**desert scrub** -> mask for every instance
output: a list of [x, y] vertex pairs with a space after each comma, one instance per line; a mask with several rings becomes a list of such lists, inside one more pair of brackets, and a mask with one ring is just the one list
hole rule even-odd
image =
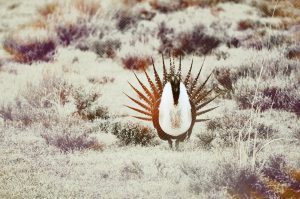
[[71, 2], [74, 3], [74, 7], [80, 12], [84, 15], [89, 16], [87, 17], [92, 17], [96, 15], [101, 11], [101, 9], [100, 2], [97, 0], [76, 0]]
[[57, 125], [53, 125], [45, 129], [45, 131], [41, 135], [45, 140], [47, 144], [55, 146], [63, 152], [72, 152], [76, 150], [86, 150], [84, 149], [102, 150], [104, 146], [104, 145], [98, 141], [95, 137], [91, 136], [91, 133], [89, 128], [85, 125], [80, 122], [73, 119], [75, 121], [70, 121], [66, 120], [65, 122], [62, 122]]
[[[295, 76], [296, 74], [299, 70], [299, 63], [293, 60], [287, 60], [283, 55], [279, 55], [279, 57], [274, 59], [265, 58], [264, 60], [260, 60], [250, 63], [240, 65], [233, 68], [227, 68], [230, 72], [230, 76], [231, 76], [234, 83], [240, 79], [243, 78], [249, 78], [258, 79], [259, 77], [264, 80], [265, 80], [277, 77], [284, 77]], [[261, 74], [260, 73], [262, 68], [263, 68], [263, 70]]]
[[155, 10], [157, 10], [163, 13], [173, 12], [176, 11], [186, 8], [188, 5], [188, 4], [181, 0], [166, 1], [164, 0], [151, 0], [150, 3], [151, 7]]
[[247, 109], [254, 108], [263, 111], [270, 109], [277, 109], [292, 112], [299, 116], [299, 108], [300, 94], [297, 89], [298, 85], [297, 80], [292, 77], [288, 77], [284, 78], [277, 77], [273, 79], [269, 79], [259, 84], [258, 88], [256, 93], [256, 81], [252, 79], [247, 78], [241, 79], [237, 82], [237, 92], [234, 99], [238, 102], [239, 107], [243, 109]]
[[[234, 111], [232, 112], [224, 113], [223, 117], [213, 119], [207, 122], [206, 127], [206, 132], [198, 135], [199, 142], [200, 146], [202, 146], [206, 148], [222, 146], [223, 147], [230, 147], [235, 145], [239, 138], [239, 135], [241, 135], [240, 139], [243, 141], [252, 140], [257, 133], [257, 139], [262, 140], [269, 139], [276, 135], [277, 130], [270, 126], [263, 123], [258, 120], [252, 119], [251, 121], [250, 115], [250, 111]], [[251, 123], [251, 129], [250, 126], [250, 121]]]
[[50, 61], [57, 45], [56, 40], [56, 36], [52, 34], [46, 29], [40, 28], [35, 28], [29, 27], [27, 28], [20, 29], [13, 33], [4, 40], [3, 46], [6, 51], [11, 54], [13, 59], [18, 62], [24, 63], [28, 63], [30, 64], [35, 61]]
[[110, 132], [117, 137], [121, 146], [130, 145], [138, 145], [145, 146], [156, 145], [157, 143], [155, 139], [155, 134], [154, 130], [148, 127], [140, 125], [141, 124], [131, 123], [127, 123], [115, 122], [109, 123], [111, 122], [106, 122], [101, 124], [101, 129], [106, 132]]
[[293, 59], [300, 60], [300, 47], [297, 45], [293, 45], [289, 47], [286, 49], [286, 57], [289, 59]]
[[192, 30], [188, 31], [183, 31], [177, 34], [174, 34], [174, 29], [166, 27], [166, 26], [163, 22], [159, 28], [158, 36], [161, 41], [161, 45], [159, 49], [160, 52], [167, 53], [172, 50], [174, 53], [174, 55], [187, 54], [194, 54], [198, 55], [209, 54], [213, 49], [217, 47], [220, 43], [219, 39], [211, 35], [207, 35], [205, 28], [201, 25], [196, 25]]
[[60, 3], [58, 8], [56, 12], [52, 13], [51, 17], [47, 17], [46, 21], [51, 25], [49, 25], [52, 29], [57, 35], [60, 43], [65, 46], [75, 43], [75, 44], [86, 38], [96, 30], [92, 21], [92, 19], [101, 11], [99, 1], [93, 0], [89, 0], [85, 1], [81, 0], [74, 0], [76, 1], [71, 1], [67, 3]]
[[91, 0], [87, 1], [77, 0], [75, 1], [71, 1], [67, 3], [58, 2], [52, 2], [38, 9], [39, 16], [32, 21], [17, 28], [14, 33], [6, 38], [3, 43], [4, 49], [12, 55], [14, 60], [23, 63], [31, 63], [35, 61], [47, 61], [51, 60], [52, 56], [58, 44], [65, 45], [69, 45], [78, 40], [82, 39], [90, 34], [92, 30], [90, 25], [91, 17], [96, 15], [99, 8], [98, 2]]
[[[188, 165], [184, 163], [181, 166], [181, 170], [189, 179], [189, 189], [196, 194], [207, 193], [213, 196], [216, 192], [225, 191], [227, 197], [238, 198], [291, 198], [295, 195], [295, 199], [299, 197], [299, 179], [296, 178], [298, 171], [288, 169], [289, 165], [282, 159], [283, 155], [274, 155], [265, 158], [264, 161], [258, 163], [256, 166], [262, 168], [261, 172], [258, 168], [254, 170], [247, 166], [241, 168], [235, 163], [228, 160], [219, 161], [209, 165], [213, 168], [207, 168], [203, 169], [203, 166], [195, 165]], [[225, 198], [225, 196], [219, 197], [217, 198]]]
[[263, 179], [262, 181], [273, 191], [278, 198], [299, 198], [300, 196], [299, 189], [300, 191], [300, 179], [299, 177], [300, 171], [295, 168], [289, 168], [289, 166], [283, 155], [274, 155], [268, 159], [267, 164], [263, 167], [262, 171]]
[[264, 0], [262, 1], [257, 1], [253, 3], [255, 7], [256, 6], [257, 6], [264, 16], [269, 16], [269, 17], [273, 16], [278, 17], [289, 17], [295, 19], [299, 18], [300, 17], [299, 10], [300, 6], [299, 1], [295, 0], [287, 1], [289, 2], [283, 1], [279, 1], [276, 5], [276, 9], [274, 9], [275, 4], [270, 4], [269, 1]]
[[138, 55], [125, 55], [125, 57], [121, 58], [122, 63], [124, 68], [127, 69], [132, 70], [136, 70], [143, 71], [147, 69], [151, 63], [151, 58], [148, 56], [143, 56], [136, 54]]
[[93, 51], [101, 57], [108, 58], [114, 58], [116, 55], [116, 51], [120, 49], [121, 47], [121, 42], [117, 39], [103, 39], [105, 38], [97, 40], [92, 43], [91, 50]]
[[135, 25], [136, 25], [138, 19], [137, 16], [136, 16], [129, 11], [125, 10], [119, 10], [121, 11], [117, 12], [115, 16], [116, 20], [116, 28], [121, 31], [125, 31], [129, 29], [131, 27]]
[[236, 163], [223, 159], [224, 160], [212, 160], [208, 162], [209, 166], [207, 165], [190, 165], [183, 162], [180, 166], [182, 173], [188, 177], [188, 190], [199, 196], [201, 193], [205, 193], [209, 195], [213, 195], [221, 192], [223, 196], [217, 196], [217, 198], [225, 198], [226, 192], [233, 186], [237, 185], [236, 180], [238, 175], [241, 170]]
[[[38, 82], [38, 85], [31, 82], [27, 83], [25, 87], [20, 91], [20, 95], [11, 103], [2, 105], [1, 116], [5, 121], [16, 123], [20, 123], [26, 126], [30, 125], [36, 122], [41, 122], [47, 126], [50, 122], [57, 122], [62, 115], [67, 113], [62, 110], [73, 110], [68, 105], [69, 100], [69, 96], [72, 88], [62, 77], [45, 73], [42, 77]], [[65, 109], [61, 108], [65, 106]]]
[[138, 178], [142, 178], [142, 177], [144, 174], [142, 166], [139, 162], [133, 161], [129, 163], [124, 166], [121, 171], [122, 178], [126, 179], [125, 180]]
[[82, 89], [76, 89], [73, 94], [74, 100], [75, 100], [76, 110], [75, 114], [81, 117], [82, 119], [87, 120], [104, 119], [108, 119], [109, 117], [109, 113], [106, 107], [100, 106], [95, 106], [96, 101], [97, 101], [100, 96], [100, 94], [95, 92], [87, 93]]
[[26, 126], [30, 125], [33, 123], [41, 123], [48, 127], [51, 123], [56, 123], [60, 121], [60, 119], [71, 116], [78, 117], [85, 120], [93, 120], [98, 118], [107, 119], [109, 116], [106, 108], [98, 104], [96, 100], [101, 96], [97, 91], [88, 91], [79, 86], [74, 86], [60, 75], [55, 73], [47, 72], [42, 75], [41, 79], [36, 83], [30, 82], [20, 91], [20, 95], [12, 102], [7, 104], [3, 104], [0, 109], [0, 117], [2, 117], [4, 121], [15, 123], [20, 123]]
[[[258, 50], [267, 49], [269, 50], [278, 48], [284, 46], [288, 46], [292, 44], [291, 39], [287, 36], [289, 35], [280, 32], [274, 33], [267, 33], [262, 30], [262, 31], [255, 33], [247, 34], [241, 37], [237, 38], [235, 38], [238, 42], [238, 46], [242, 46], [246, 48], [250, 48]], [[253, 25], [254, 29], [259, 25]], [[245, 23], [244, 26], [248, 26]]]
[[239, 0], [171, 0], [173, 1], [167, 0], [150, 0], [150, 4], [152, 7], [152, 8], [161, 12], [164, 13], [172, 12], [180, 10], [193, 6], [207, 7], [211, 7], [215, 6], [219, 3], [229, 2], [233, 2], [237, 3], [241, 1]]

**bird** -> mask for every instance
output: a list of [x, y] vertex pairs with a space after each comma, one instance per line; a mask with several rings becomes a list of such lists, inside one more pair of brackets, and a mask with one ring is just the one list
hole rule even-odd
[[213, 93], [213, 89], [207, 89], [206, 85], [212, 73], [209, 74], [202, 84], [198, 82], [205, 58], [195, 78], [192, 78], [193, 59], [185, 77], [183, 77], [181, 69], [181, 55], [179, 58], [179, 66], [177, 71], [175, 71], [175, 60], [170, 58], [170, 65], [169, 70], [167, 70], [163, 53], [162, 55], [163, 75], [162, 79], [159, 75], [156, 69], [153, 59], [151, 57], [154, 76], [154, 80], [151, 79], [148, 73], [144, 71], [148, 84], [148, 86], [140, 80], [135, 72], [134, 75], [141, 88], [139, 89], [128, 82], [130, 86], [136, 94], [138, 98], [134, 98], [129, 95], [124, 93], [136, 106], [132, 106], [124, 105], [128, 108], [142, 115], [132, 116], [137, 119], [151, 122], [156, 130], [159, 138], [168, 142], [170, 148], [173, 148], [173, 140], [175, 140], [175, 146], [178, 150], [179, 143], [189, 139], [192, 133], [195, 123], [200, 122], [204, 122], [210, 119], [200, 119], [198, 117], [217, 108], [217, 106], [203, 110], [207, 105], [220, 95], [211, 96]]

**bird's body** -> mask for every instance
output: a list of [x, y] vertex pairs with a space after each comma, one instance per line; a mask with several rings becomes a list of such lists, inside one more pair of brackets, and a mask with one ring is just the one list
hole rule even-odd
[[138, 107], [126, 106], [129, 108], [144, 115], [143, 117], [139, 116], [133, 116], [136, 118], [147, 121], [152, 121], [155, 128], [160, 139], [169, 141], [170, 147], [172, 147], [172, 139], [175, 139], [177, 148], [179, 143], [190, 137], [195, 123], [205, 121], [208, 119], [198, 119], [196, 117], [217, 108], [215, 107], [202, 111], [200, 110], [216, 98], [217, 96], [207, 99], [213, 90], [203, 89], [211, 75], [211, 73], [202, 84], [198, 85], [198, 79], [203, 66], [203, 63], [195, 79], [191, 80], [192, 63], [188, 73], [184, 79], [182, 78], [181, 71], [181, 58], [178, 71], [175, 74], [175, 69], [174, 60], [172, 64], [170, 59], [170, 73], [167, 72], [163, 57], [163, 80], [161, 80], [153, 63], [153, 67], [155, 80], [155, 84], [150, 78], [146, 71], [145, 73], [150, 89], [145, 86], [136, 75], [135, 75], [144, 92], [141, 92], [129, 83], [130, 85], [140, 98], [139, 100], [133, 98], [127, 95]]
[[169, 135], [174, 136], [178, 136], [188, 131], [192, 122], [192, 118], [191, 107], [187, 91], [183, 83], [181, 81], [180, 86], [180, 93], [178, 101], [178, 104], [174, 104], [173, 96], [172, 91], [171, 84], [168, 82], [165, 86], [162, 93], [161, 101], [159, 107], [159, 124], [164, 132]]

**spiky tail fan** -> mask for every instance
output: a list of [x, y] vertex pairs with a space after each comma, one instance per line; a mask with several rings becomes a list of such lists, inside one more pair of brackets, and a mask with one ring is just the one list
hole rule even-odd
[[[128, 98], [135, 103], [136, 107], [134, 107], [125, 105], [136, 112], [141, 114], [141, 116], [132, 116], [138, 119], [146, 121], [152, 121], [155, 127], [158, 125], [158, 109], [160, 102], [164, 85], [167, 83], [167, 76], [175, 76], [175, 68], [174, 59], [170, 59], [170, 65], [169, 74], [167, 71], [163, 55], [162, 54], [163, 68], [163, 78], [161, 79], [155, 67], [153, 59], [152, 60], [155, 81], [153, 81], [145, 70], [145, 75], [147, 79], [148, 83], [150, 87], [148, 87], [139, 79], [134, 72], [135, 77], [143, 90], [139, 90], [130, 83], [128, 82], [131, 87], [135, 92], [138, 96], [138, 100], [132, 97], [125, 93]], [[197, 75], [195, 79], [192, 79], [191, 74], [192, 69], [193, 65], [193, 59], [188, 72], [184, 79], [182, 79], [181, 66], [181, 57], [180, 55], [179, 63], [179, 67], [176, 74], [184, 84], [187, 89], [191, 104], [192, 108], [192, 117], [193, 123], [206, 121], [209, 119], [201, 119], [197, 117], [215, 109], [216, 107], [211, 108], [203, 110], [202, 109], [211, 102], [219, 96], [209, 97], [213, 90], [207, 90], [205, 86], [212, 74], [212, 72], [201, 85], [198, 81], [203, 67], [204, 60]]]

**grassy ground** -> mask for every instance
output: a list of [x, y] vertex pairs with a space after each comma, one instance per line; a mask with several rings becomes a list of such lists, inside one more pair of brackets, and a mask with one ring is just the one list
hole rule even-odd
[[[0, 54], [0, 198], [299, 198], [300, 184], [300, 119], [300, 94], [299, 3], [292, 1], [212, 1], [197, 0], [165, 1], [160, 0], [130, 1], [33, 1], [0, 1], [1, 18], [0, 27], [1, 46]], [[200, 78], [201, 82], [213, 71], [212, 77], [207, 85], [207, 89], [214, 88], [215, 95], [227, 88], [220, 78], [224, 77], [232, 83], [233, 90], [222, 95], [210, 105], [220, 107], [202, 117], [212, 119], [196, 125], [190, 140], [181, 144], [178, 150], [171, 150], [165, 142], [159, 140], [151, 123], [141, 122], [131, 117], [132, 112], [122, 105], [131, 103], [122, 92], [135, 96], [127, 82], [138, 85], [133, 76], [134, 70], [144, 83], [143, 69], [152, 74], [151, 61], [153, 56], [159, 74], [163, 75], [161, 53], [167, 54], [171, 49], [173, 56], [184, 55], [182, 65], [184, 75], [188, 71], [192, 57], [195, 61], [191, 76], [195, 77], [205, 56], [204, 67]]]

